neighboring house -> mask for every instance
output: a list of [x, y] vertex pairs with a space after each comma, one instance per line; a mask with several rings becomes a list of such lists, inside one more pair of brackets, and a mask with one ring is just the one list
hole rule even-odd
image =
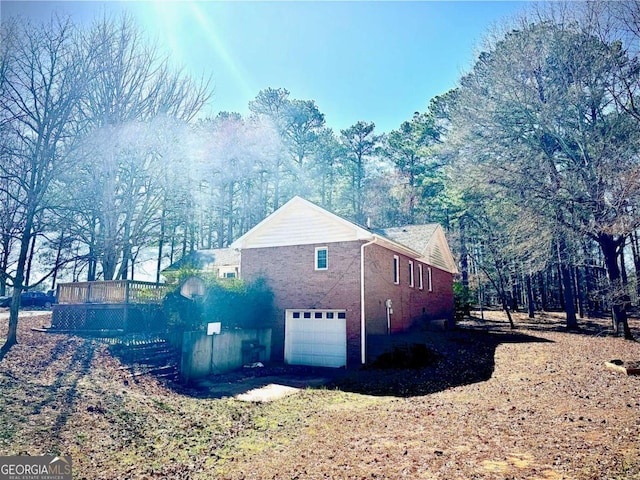
[[230, 247], [241, 251], [240, 276], [249, 281], [264, 277], [274, 294], [276, 316], [272, 338], [273, 358], [284, 358], [287, 363], [335, 367], [367, 363], [367, 336], [407, 331], [435, 320], [453, 321], [453, 276], [458, 270], [439, 225], [420, 225], [378, 230], [371, 230], [355, 224], [299, 197], [295, 197], [233, 243]]
[[239, 251], [229, 248], [222, 248], [218, 249], [209, 249], [193, 251], [168, 267], [162, 273], [166, 276], [170, 276], [171, 272], [176, 272], [184, 268], [191, 268], [205, 273], [212, 274], [219, 278], [236, 278], [239, 276], [240, 260], [240, 255]]

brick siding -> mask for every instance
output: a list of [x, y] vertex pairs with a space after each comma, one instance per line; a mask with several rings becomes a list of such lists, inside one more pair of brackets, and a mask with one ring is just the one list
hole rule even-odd
[[[346, 309], [347, 345], [348, 364], [359, 362], [360, 340], [360, 243], [356, 242], [335, 243], [249, 249], [243, 250], [241, 256], [241, 275], [243, 279], [252, 280], [261, 277], [265, 278], [275, 297], [275, 321], [272, 340], [272, 357], [276, 360], [284, 360], [284, 335], [285, 309], [291, 308], [310, 309]], [[315, 270], [315, 247], [328, 247], [328, 270]]]
[[[448, 272], [423, 264], [423, 288], [420, 290], [419, 275], [419, 262], [408, 257], [391, 251], [381, 246], [375, 244], [365, 248], [365, 273], [367, 333], [374, 335], [385, 334], [387, 330], [386, 300], [391, 299], [393, 312], [390, 316], [391, 333], [400, 332], [420, 327], [431, 320], [442, 319], [453, 320], [453, 276]], [[394, 284], [393, 265], [394, 254], [399, 257], [399, 284]], [[409, 261], [413, 261], [414, 287], [410, 287], [409, 276]], [[430, 267], [432, 274], [432, 290], [429, 292], [428, 271]]]
[[[346, 309], [347, 345], [347, 363], [352, 366], [360, 364], [360, 246], [365, 242], [340, 242], [334, 243], [248, 249], [243, 250], [241, 256], [241, 277], [249, 281], [261, 277], [265, 279], [274, 293], [275, 315], [272, 342], [272, 355], [274, 360], [284, 360], [284, 337], [285, 309], [293, 308], [306, 309]], [[367, 334], [380, 334], [386, 332], [386, 316], [385, 299], [390, 298], [393, 303], [391, 321], [392, 332], [399, 332], [415, 327], [430, 319], [453, 319], [452, 275], [431, 266], [433, 291], [428, 291], [427, 265], [423, 265], [424, 285], [423, 291], [418, 288], [418, 262], [414, 261], [414, 288], [408, 285], [408, 257], [398, 254], [400, 261], [400, 284], [393, 284], [393, 252], [377, 244], [365, 246], [365, 294], [367, 325]], [[315, 248], [328, 246], [328, 270], [315, 271]]]

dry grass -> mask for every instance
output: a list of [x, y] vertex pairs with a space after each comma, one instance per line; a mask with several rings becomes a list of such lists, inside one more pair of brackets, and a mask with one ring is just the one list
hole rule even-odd
[[[86, 339], [32, 332], [29, 327], [42, 325], [42, 316], [21, 319], [19, 343], [0, 363], [0, 455], [58, 453], [72, 455], [76, 478], [137, 478], [304, 479], [328, 478], [549, 479], [640, 479], [640, 378], [607, 371], [603, 362], [614, 359], [640, 360], [640, 344], [606, 336], [606, 321], [593, 320], [583, 333], [563, 333], [560, 318], [551, 314], [532, 323], [517, 315], [518, 332], [509, 332], [500, 313], [490, 313], [486, 322], [467, 322], [460, 333], [426, 334], [425, 341], [444, 356], [436, 366], [419, 370], [349, 372], [328, 389], [309, 390], [268, 404], [249, 404], [231, 399], [200, 398], [189, 391], [173, 389], [148, 376], [134, 383], [102, 344]], [[631, 329], [640, 337], [640, 323], [634, 322]], [[6, 329], [6, 319], [0, 318], [0, 336]]]

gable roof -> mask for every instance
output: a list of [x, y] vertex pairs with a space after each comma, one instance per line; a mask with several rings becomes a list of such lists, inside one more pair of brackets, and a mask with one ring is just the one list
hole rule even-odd
[[457, 268], [447, 244], [442, 228], [438, 224], [416, 225], [376, 230], [367, 229], [330, 212], [296, 195], [290, 200], [243, 235], [229, 246], [233, 249], [243, 249], [329, 243], [347, 241], [374, 241], [390, 249], [452, 273], [457, 273]]
[[394, 227], [379, 229], [380, 233], [423, 254], [428, 242], [434, 234], [439, 224], [424, 224], [422, 225], [410, 225], [398, 227]]
[[434, 266], [451, 273], [457, 273], [458, 269], [445, 237], [442, 227], [438, 224], [432, 223], [433, 224], [413, 225], [380, 229], [382, 234], [419, 252], [423, 258], [425, 263]]
[[369, 240], [373, 238], [371, 232], [328, 211], [300, 197], [295, 196], [231, 244], [231, 247], [240, 249], [311, 244], [331, 242], [362, 240]]
[[296, 195], [290, 200], [230, 245], [231, 248], [242, 249], [329, 243], [352, 241], [375, 241], [390, 249], [414, 258], [419, 258], [420, 254], [408, 247], [351, 222], [320, 207]]

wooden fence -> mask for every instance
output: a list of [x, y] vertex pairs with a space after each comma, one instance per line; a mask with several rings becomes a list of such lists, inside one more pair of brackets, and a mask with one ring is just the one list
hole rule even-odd
[[162, 310], [161, 302], [168, 289], [165, 285], [159, 285], [154, 283], [129, 280], [115, 281], [77, 282], [59, 284], [57, 290], [58, 303], [53, 305], [52, 329], [62, 331], [78, 331], [120, 334], [139, 332], [165, 331], [168, 324]]
[[167, 292], [167, 286], [154, 283], [130, 280], [117, 280], [113, 281], [78, 282], [58, 284], [57, 292], [58, 304], [85, 304], [89, 303], [106, 304], [141, 304], [160, 303]]

